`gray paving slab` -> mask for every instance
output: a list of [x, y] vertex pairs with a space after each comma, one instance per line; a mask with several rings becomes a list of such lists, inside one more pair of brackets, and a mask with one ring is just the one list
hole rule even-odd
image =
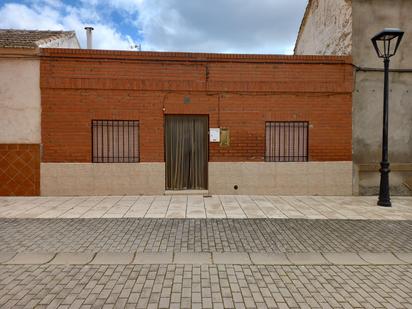
[[[408, 220], [412, 219], [412, 208], [407, 206], [412, 205], [412, 200], [407, 197], [397, 197], [393, 199], [393, 207], [383, 212], [372, 208], [371, 197], [337, 197], [315, 196], [284, 197], [274, 196], [252, 196], [248, 195], [228, 196], [210, 196], [211, 201], [201, 195], [202, 191], [186, 192], [178, 192], [179, 196], [175, 199], [174, 197], [157, 195], [149, 197], [130, 196], [126, 197], [99, 197], [83, 196], [76, 198], [67, 197], [59, 198], [53, 197], [27, 198], [23, 197], [19, 199], [0, 197], [0, 217], [17, 218], [33, 218], [37, 217], [46, 218], [69, 217], [99, 218], [145, 217], [169, 217], [175, 215], [188, 218], [192, 216], [205, 218], [205, 210], [209, 216], [211, 210], [215, 212], [212, 216], [223, 218], [231, 217], [236, 218], [240, 216], [251, 218], [260, 218], [272, 215], [293, 218], [297, 216], [308, 219], [320, 218], [325, 219], [377, 219]], [[277, 207], [279, 202], [283, 208], [280, 213]], [[308, 205], [312, 209], [308, 211], [301, 211], [306, 210]], [[142, 207], [145, 211], [139, 211]]]
[[410, 253], [401, 253], [395, 252], [394, 254], [401, 260], [407, 263], [408, 263], [412, 264], [412, 252]]
[[287, 257], [293, 264], [298, 265], [319, 265], [330, 264], [322, 255], [321, 253], [286, 253]]
[[179, 253], [175, 253], [173, 262], [176, 264], [211, 264], [212, 262], [212, 254], [209, 252], [177, 252]]
[[337, 265], [365, 265], [369, 264], [368, 262], [364, 260], [356, 253], [352, 253], [348, 252], [350, 253], [323, 253], [323, 256], [331, 263]]
[[34, 252], [30, 253], [17, 253], [13, 258], [3, 264], [43, 264], [47, 263], [53, 259], [55, 255], [55, 253], [40, 252]]
[[379, 253], [363, 252], [359, 252], [359, 256], [366, 261], [372, 264], [381, 265], [401, 264], [405, 264], [405, 262], [396, 257], [394, 254], [390, 253]]
[[152, 253], [138, 252], [136, 254], [132, 264], [171, 264], [173, 261], [173, 252], [156, 252]]
[[214, 252], [212, 255], [213, 263], [216, 264], [251, 264], [251, 261], [248, 253], [234, 252]]
[[53, 264], [57, 264], [76, 265], [82, 265], [90, 263], [93, 259], [95, 255], [95, 253], [81, 253], [77, 252], [71, 253], [67, 253], [62, 252], [64, 253], [56, 253], [58, 254], [54, 257], [55, 258], [48, 263]]
[[277, 254], [273, 253], [249, 253], [250, 257], [253, 264], [260, 265], [289, 265], [292, 263], [287, 259], [286, 254], [282, 253]]
[[108, 265], [130, 264], [132, 261], [134, 257], [134, 253], [130, 253], [108, 252], [98, 252], [90, 263], [91, 264], [110, 264]]
[[0, 252], [0, 264], [3, 263], [4, 263], [12, 259], [16, 254], [16, 252]]

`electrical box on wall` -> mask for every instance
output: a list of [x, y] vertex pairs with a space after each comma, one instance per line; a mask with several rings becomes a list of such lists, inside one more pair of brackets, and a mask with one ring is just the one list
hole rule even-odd
[[230, 145], [230, 138], [229, 129], [227, 128], [221, 128], [220, 131], [220, 146], [226, 147]]
[[209, 132], [210, 142], [220, 142], [220, 128], [210, 128]]

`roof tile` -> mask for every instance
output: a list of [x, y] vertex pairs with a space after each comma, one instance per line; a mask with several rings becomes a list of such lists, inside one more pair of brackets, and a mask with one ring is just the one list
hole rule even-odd
[[50, 41], [66, 37], [71, 37], [75, 35], [75, 31], [51, 31], [29, 30], [5, 29], [0, 29], [0, 48], [36, 48], [46, 41]]

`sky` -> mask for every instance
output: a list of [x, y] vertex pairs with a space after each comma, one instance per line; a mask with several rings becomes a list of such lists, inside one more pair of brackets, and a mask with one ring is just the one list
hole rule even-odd
[[93, 26], [93, 47], [99, 49], [136, 50], [136, 46], [140, 45], [142, 50], [198, 52], [274, 54], [292, 54], [294, 45], [307, 0], [77, 0], [9, 0], [0, 0], [0, 28], [51, 30], [75, 30], [82, 47], [86, 46], [85, 26]]

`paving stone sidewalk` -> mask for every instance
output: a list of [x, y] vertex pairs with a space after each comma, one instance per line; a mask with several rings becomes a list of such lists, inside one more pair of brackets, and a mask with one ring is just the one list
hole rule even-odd
[[126, 219], [0, 219], [0, 252], [97, 252], [101, 251], [112, 252], [235, 252], [342, 252], [412, 252], [412, 221], [358, 220], [315, 220], [293, 219], [146, 219], [124, 218]]
[[0, 218], [290, 218], [313, 219], [351, 219], [392, 220], [412, 220], [412, 197], [392, 197], [393, 208], [381, 207], [376, 206], [377, 197], [371, 196], [271, 196], [251, 195], [215, 195], [211, 196], [193, 195], [159, 195], [155, 196], [90, 196], [68, 197], [0, 197]]
[[78, 266], [47, 265], [43, 266], [11, 266], [0, 266], [0, 308], [199, 308], [391, 308], [411, 308], [412, 300], [412, 267], [408, 265], [385, 266], [287, 266], [223, 265], [102, 265]]

